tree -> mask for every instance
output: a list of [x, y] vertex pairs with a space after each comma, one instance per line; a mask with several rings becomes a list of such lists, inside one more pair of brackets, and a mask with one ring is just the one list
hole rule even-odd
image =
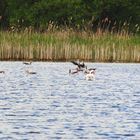
[[89, 26], [93, 28], [98, 28], [98, 24], [102, 28], [108, 28], [108, 24], [109, 24], [111, 29], [115, 25], [117, 30], [121, 24], [122, 26], [125, 22], [131, 24], [132, 29], [133, 28], [135, 24], [140, 24], [140, 1], [138, 0], [124, 0], [126, 1], [118, 0], [25, 0], [0, 0], [0, 14], [2, 18], [0, 22], [0, 25], [2, 28], [8, 25], [8, 21], [10, 25], [18, 26], [19, 28], [31, 26], [35, 28], [36, 29], [45, 29], [49, 25], [50, 21], [59, 26], [67, 26], [75, 28], [80, 27], [80, 29], [86, 26], [91, 25]]
[[0, 0], [0, 29], [2, 29], [3, 27], [3, 29], [7, 28], [8, 24], [8, 14], [7, 1], [5, 0]]

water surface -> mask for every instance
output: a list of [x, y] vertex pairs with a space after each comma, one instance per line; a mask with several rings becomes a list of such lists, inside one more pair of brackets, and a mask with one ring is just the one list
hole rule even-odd
[[[70, 68], [75, 68], [73, 64], [69, 63], [39, 62], [35, 62], [30, 66], [23, 65], [22, 62], [0, 62], [0, 70], [5, 70], [5, 74], [0, 74], [0, 140], [11, 140], [20, 139], [27, 140], [66, 139], [72, 140], [70, 139], [109, 140], [115, 139], [122, 140], [140, 140], [140, 64], [136, 64], [94, 63], [85, 63], [90, 67], [96, 67], [96, 80], [92, 81], [86, 81], [84, 75], [81, 73], [74, 75], [69, 75], [68, 72]], [[35, 75], [30, 75], [25, 72], [28, 68], [38, 73]]]

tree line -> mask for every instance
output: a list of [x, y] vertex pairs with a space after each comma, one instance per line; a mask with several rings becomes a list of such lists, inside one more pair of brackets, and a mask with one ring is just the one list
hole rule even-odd
[[25, 0], [0, 0], [0, 29], [5, 30], [12, 28], [10, 27], [15, 27], [19, 29], [22, 29], [27, 27], [31, 27], [35, 29], [36, 30], [47, 30], [50, 25], [50, 24], [56, 27], [67, 27], [77, 29], [90, 29], [95, 30], [98, 28], [112, 30], [116, 31], [120, 29], [123, 25], [125, 29], [126, 28], [131, 31], [137, 31], [139, 30], [140, 18], [140, 0]]

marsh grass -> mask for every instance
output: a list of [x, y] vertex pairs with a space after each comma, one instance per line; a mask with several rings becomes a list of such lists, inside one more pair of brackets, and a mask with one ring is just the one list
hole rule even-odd
[[68, 29], [66, 30], [61, 30], [49, 31], [42, 33], [24, 31], [20, 32], [14, 32], [10, 31], [4, 32], [0, 31], [0, 60], [35, 60], [46, 61], [44, 60], [51, 61], [68, 61], [74, 59], [80, 59], [85, 61], [102, 62], [140, 62], [140, 36], [136, 35], [131, 35], [127, 33], [113, 33], [105, 31], [103, 32], [99, 30], [96, 33], [83, 31], [76, 31]]

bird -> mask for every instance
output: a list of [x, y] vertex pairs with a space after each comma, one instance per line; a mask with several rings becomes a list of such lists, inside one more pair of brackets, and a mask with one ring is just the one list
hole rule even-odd
[[85, 66], [84, 62], [79, 62], [81, 61], [77, 62], [79, 61], [71, 61], [73, 64], [78, 66], [79, 70], [83, 69], [81, 68], [86, 68], [86, 64]]
[[75, 74], [79, 72], [77, 68], [75, 69], [71, 70], [73, 69], [69, 69], [69, 74]]
[[86, 74], [90, 74], [88, 73], [95, 74], [95, 72], [96, 68], [90, 68], [88, 69], [87, 69], [83, 72]]
[[85, 75], [86, 80], [91, 80], [89, 81], [94, 80], [95, 80], [95, 75], [91, 73]]
[[89, 68], [91, 69], [87, 69], [84, 73], [85, 73], [85, 76], [86, 80], [95, 80], [95, 72], [96, 68]]
[[37, 74], [37, 72], [28, 70], [26, 70], [26, 73], [29, 74]]
[[81, 71], [83, 72], [85, 69], [86, 68], [87, 68], [85, 64], [83, 63], [85, 62], [80, 62], [79, 60], [77, 61], [72, 61], [70, 62], [77, 66], [75, 69], [73, 69], [69, 70], [70, 75], [71, 74], [75, 74]]
[[28, 62], [23, 62], [23, 64], [27, 65], [31, 65], [32, 63], [32, 61]]
[[0, 71], [0, 73], [3, 73], [4, 75], [5, 71]]
[[95, 72], [96, 68], [87, 68], [87, 66], [83, 63], [85, 62], [74, 61], [70, 61], [75, 65], [77, 65], [77, 68], [75, 69], [71, 69], [69, 70], [69, 74], [75, 74], [81, 71], [85, 74], [85, 79], [88, 80], [95, 80]]

